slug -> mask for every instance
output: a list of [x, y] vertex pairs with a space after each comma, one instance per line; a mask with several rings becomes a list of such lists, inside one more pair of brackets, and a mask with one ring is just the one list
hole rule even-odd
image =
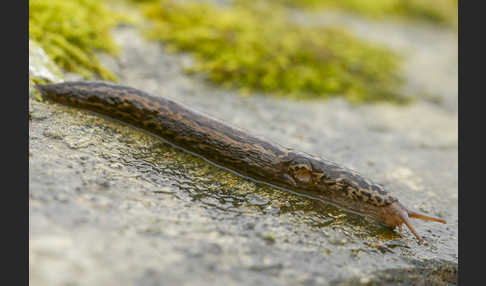
[[261, 183], [288, 190], [339, 206], [345, 210], [371, 217], [392, 228], [398, 227], [400, 231], [404, 223], [420, 243], [424, 241], [411, 224], [410, 218], [446, 223], [446, 221], [438, 218], [430, 217], [408, 209], [380, 185], [362, 176], [354, 171], [323, 158], [319, 158], [285, 148], [268, 140], [251, 135], [239, 129], [227, 125], [217, 120], [185, 107], [171, 100], [149, 94], [130, 87], [102, 82], [80, 81], [55, 84], [36, 85], [36, 87], [45, 98], [64, 104], [93, 111], [125, 122], [153, 133], [188, 152], [200, 156], [218, 166], [226, 168], [241, 176], [247, 177]]

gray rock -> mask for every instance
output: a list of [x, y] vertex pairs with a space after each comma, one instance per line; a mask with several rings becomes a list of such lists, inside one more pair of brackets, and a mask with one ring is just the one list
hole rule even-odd
[[[416, 221], [414, 225], [425, 240], [425, 245], [418, 245], [411, 233], [392, 231], [369, 219], [346, 213], [332, 206], [319, 206], [309, 199], [256, 184], [213, 166], [201, 159], [177, 150], [150, 134], [95, 114], [49, 102], [30, 100], [33, 110], [29, 126], [29, 219], [29, 278], [32, 285], [375, 285], [395, 284], [418, 281], [424, 285], [457, 285], [458, 238], [458, 210], [457, 97], [457, 70], [442, 75], [447, 81], [434, 81], [434, 76], [441, 73], [441, 66], [428, 66], [428, 62], [409, 55], [417, 70], [409, 71], [410, 81], [427, 82], [427, 88], [411, 83], [417, 95], [429, 88], [439, 94], [449, 84], [448, 108], [423, 99], [405, 107], [386, 104], [352, 106], [340, 99], [325, 101], [293, 101], [254, 94], [245, 98], [232, 91], [223, 90], [197, 77], [184, 75], [183, 67], [191, 62], [189, 55], [173, 55], [164, 52], [163, 45], [146, 41], [133, 28], [123, 27], [113, 32], [123, 51], [118, 60], [105, 56], [102, 60], [120, 77], [120, 83], [133, 86], [174, 100], [284, 145], [342, 163], [383, 184], [407, 206], [447, 220], [446, 225]], [[406, 37], [402, 45], [425, 33], [440, 39], [434, 62], [457, 62], [457, 55], [447, 51], [455, 42], [448, 36], [435, 36], [436, 31], [424, 30], [404, 36], [397, 28], [395, 38]], [[427, 65], [429, 82], [420, 68]], [[417, 45], [418, 50], [430, 47]], [[370, 24], [370, 34], [376, 28]]]

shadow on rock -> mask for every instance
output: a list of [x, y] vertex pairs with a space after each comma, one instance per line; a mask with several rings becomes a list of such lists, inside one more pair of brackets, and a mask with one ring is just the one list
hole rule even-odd
[[400, 285], [429, 286], [447, 286], [458, 285], [458, 264], [446, 261], [429, 260], [419, 261], [414, 259], [413, 264], [417, 266], [414, 268], [400, 268], [374, 272], [367, 276], [355, 277], [344, 280], [335, 280], [330, 283], [332, 286], [377, 285]]

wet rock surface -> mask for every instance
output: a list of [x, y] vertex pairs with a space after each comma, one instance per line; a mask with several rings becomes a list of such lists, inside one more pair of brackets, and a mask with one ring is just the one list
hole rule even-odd
[[[414, 225], [426, 242], [419, 246], [411, 233], [391, 230], [369, 219], [246, 180], [168, 145], [155, 136], [118, 122], [89, 112], [30, 98], [29, 153], [29, 262], [30, 282], [34, 285], [304, 285], [456, 285], [458, 253], [457, 70], [444, 73], [443, 66], [430, 63], [426, 56], [434, 47], [416, 44], [429, 32], [435, 46], [445, 47], [434, 51], [434, 62], [457, 64], [457, 54], [448, 50], [458, 42], [450, 32], [424, 28], [417, 34], [389, 26], [403, 51], [407, 50], [412, 68], [407, 68], [408, 90], [419, 99], [409, 106], [397, 106], [387, 104], [352, 106], [340, 99], [325, 101], [297, 101], [254, 94], [246, 96], [216, 87], [197, 76], [186, 76], [182, 69], [191, 63], [190, 56], [167, 54], [161, 44], [146, 41], [133, 27], [118, 28], [114, 34], [123, 51], [118, 59], [103, 56], [103, 60], [119, 77], [121, 83], [173, 99], [193, 108], [289, 147], [327, 158], [359, 171], [364, 175], [382, 184], [408, 207], [447, 220], [447, 225], [414, 221]], [[385, 42], [389, 39], [376, 25], [365, 22], [362, 27]], [[426, 92], [444, 98], [439, 102], [419, 97]]]

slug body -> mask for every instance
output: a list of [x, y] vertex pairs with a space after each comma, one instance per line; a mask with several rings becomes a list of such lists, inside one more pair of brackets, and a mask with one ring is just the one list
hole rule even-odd
[[225, 124], [217, 120], [187, 108], [171, 100], [154, 96], [130, 87], [100, 82], [66, 82], [58, 84], [36, 85], [43, 96], [51, 100], [72, 106], [90, 110], [123, 121], [151, 132], [186, 150], [193, 152], [217, 164], [259, 181], [307, 195], [340, 206], [345, 209], [372, 217], [393, 228], [405, 224], [421, 244], [424, 240], [419, 236], [411, 224], [408, 218], [416, 218], [444, 223], [441, 219], [426, 216], [409, 210], [379, 184], [374, 183], [352, 170], [338, 165], [332, 161], [287, 149], [267, 140], [253, 136], [243, 131]]

